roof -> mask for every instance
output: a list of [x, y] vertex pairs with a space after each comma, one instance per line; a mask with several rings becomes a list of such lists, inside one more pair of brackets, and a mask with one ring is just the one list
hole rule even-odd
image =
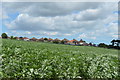
[[35, 37], [31, 38], [31, 39], [36, 40], [38, 38], [33, 38]]
[[57, 39], [53, 39], [59, 41], [61, 40], [57, 38], [56, 38]]
[[19, 39], [19, 37], [14, 37], [17, 39]]
[[30, 39], [26, 37], [25, 37], [22, 39]]
[[71, 41], [67, 41], [69, 42], [73, 42], [75, 40], [69, 40]]
[[50, 40], [54, 40], [51, 38], [47, 39]]
[[67, 41], [73, 43], [75, 41], [79, 42], [78, 41], [74, 39], [69, 41]]
[[70, 41], [68, 39], [64, 38], [63, 41]]

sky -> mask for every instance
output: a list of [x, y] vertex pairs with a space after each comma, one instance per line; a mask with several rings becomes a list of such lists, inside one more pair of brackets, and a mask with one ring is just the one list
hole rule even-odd
[[1, 4], [0, 10], [2, 10], [2, 13], [0, 13], [0, 17], [3, 17], [0, 20], [2, 28], [2, 32], [0, 30], [0, 33], [3, 33], [4, 32], [8, 34], [8, 36], [28, 37], [30, 38], [34, 37], [39, 38], [44, 37], [56, 39], [55, 38], [63, 39], [66, 38], [70, 40], [75, 39], [79, 40], [82, 39], [86, 41], [87, 42], [91, 42], [96, 44], [100, 43], [104, 43], [109, 44], [112, 39], [118, 39], [118, 3], [116, 2], [4, 2]]

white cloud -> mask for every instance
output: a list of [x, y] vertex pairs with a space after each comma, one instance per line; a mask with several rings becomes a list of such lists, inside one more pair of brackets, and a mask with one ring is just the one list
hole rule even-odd
[[52, 35], [57, 35], [59, 33], [57, 32], [44, 32], [45, 35], [52, 36], [50, 35], [54, 36]]
[[117, 3], [13, 3], [7, 4], [9, 3], [4, 3], [5, 5], [3, 6], [4, 10], [8, 13], [9, 12], [19, 12], [19, 14], [17, 17], [17, 18], [10, 22], [5, 23], [5, 24], [9, 30], [25, 31], [25, 34], [29, 34], [51, 36], [71, 36], [76, 34], [80, 34], [78, 38], [84, 38], [96, 40], [97, 39], [104, 34], [105, 37], [110, 37], [115, 38], [117, 33], [118, 28], [117, 27], [117, 23], [112, 23], [115, 21], [117, 21], [118, 15], [113, 13], [115, 11], [117, 11]]
[[24, 32], [27, 34], [32, 34], [32, 32], [28, 31]]
[[91, 39], [95, 40], [96, 38], [92, 33], [94, 32], [91, 32], [88, 34], [83, 33], [78, 36], [78, 39]]

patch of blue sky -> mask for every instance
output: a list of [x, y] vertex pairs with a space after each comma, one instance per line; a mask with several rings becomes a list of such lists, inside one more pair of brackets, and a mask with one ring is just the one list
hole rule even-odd
[[118, 20], [114, 21], [111, 23], [118, 23]]
[[76, 14], [80, 13], [80, 11], [73, 11], [72, 14]]
[[[103, 25], [106, 27], [109, 27], [110, 23], [108, 23]], [[112, 23], [118, 23], [118, 20], [111, 22]]]
[[105, 27], [108, 27], [109, 25], [109, 23], [105, 24]]
[[120, 20], [118, 20], [118, 25], [120, 25]]
[[16, 19], [16, 17], [20, 14], [17, 12], [15, 13], [8, 13], [9, 18], [5, 19], [2, 20], [2, 32], [7, 32], [10, 31], [6, 28], [8, 27], [3, 24], [6, 22], [10, 22]]
[[14, 21], [12, 20], [16, 19], [16, 17], [20, 14], [17, 12], [15, 13], [8, 13], [9, 19], [8, 17], [7, 21]]
[[[111, 44], [112, 37], [111, 39], [112, 36], [107, 37], [109, 36], [99, 36], [99, 38], [97, 37], [94, 41], [93, 39], [94, 43], [99, 44], [100, 43]], [[106, 34], [107, 34], [107, 33], [106, 32]], [[102, 34], [101, 33], [101, 35], [102, 35]], [[105, 38], [106, 37], [108, 38]], [[89, 40], [88, 39], [88, 41], [89, 41]]]
[[2, 24], [2, 30], [3, 34], [4, 32], [8, 32], [8, 30], [6, 26]]
[[0, 20], [0, 34], [2, 34], [2, 20]]
[[115, 12], [115, 14], [119, 12], [117, 11], [113, 11], [114, 14]]

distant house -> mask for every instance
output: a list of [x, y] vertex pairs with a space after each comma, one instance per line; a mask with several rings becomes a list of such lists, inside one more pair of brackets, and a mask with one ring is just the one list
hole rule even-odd
[[7, 39], [10, 39], [10, 37], [7, 37]]
[[44, 42], [44, 38], [41, 38], [36, 41]]
[[57, 43], [57, 44], [61, 42], [61, 40], [57, 38], [53, 40], [53, 43]]
[[16, 40], [20, 40], [20, 38], [19, 37], [15, 37]]
[[38, 41], [38, 39], [34, 37], [29, 40], [31, 41]]
[[87, 43], [81, 39], [79, 42], [79, 45], [88, 46], [88, 43]]
[[61, 41], [62, 44], [66, 44], [70, 41], [69, 40], [65, 38]]
[[23, 37], [20, 37], [17, 39], [22, 40], [23, 40]]
[[23, 40], [25, 41], [29, 41], [30, 39], [26, 37], [24, 37]]
[[91, 42], [87, 45], [89, 46], [93, 46], [93, 44]]
[[50, 38], [49, 37], [48, 42], [52, 42], [53, 40], [54, 39]]
[[75, 39], [68, 41], [67, 44], [72, 45], [78, 45], [80, 43]]
[[1, 40], [3, 38], [1, 37], [0, 37]]

